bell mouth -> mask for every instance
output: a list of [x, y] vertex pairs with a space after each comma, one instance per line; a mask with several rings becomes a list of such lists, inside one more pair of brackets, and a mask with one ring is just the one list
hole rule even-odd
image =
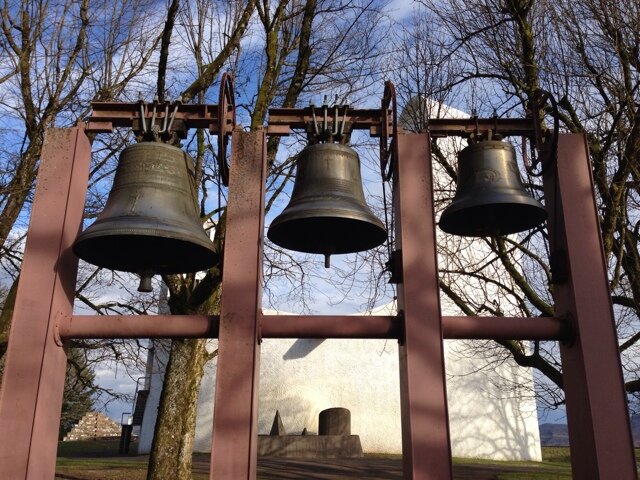
[[151, 271], [158, 274], [190, 273], [205, 270], [215, 265], [219, 255], [213, 250], [213, 245], [203, 245], [182, 239], [167, 237], [163, 231], [164, 238], [150, 234], [116, 234], [91, 237], [79, 238], [73, 247], [73, 251], [78, 257], [87, 262], [103, 268], [134, 273], [147, 272]]
[[542, 223], [547, 217], [547, 212], [541, 203], [530, 195], [525, 189], [518, 170], [514, 146], [501, 140], [483, 140], [464, 148], [458, 155], [458, 173], [456, 193], [451, 203], [442, 213], [439, 223], [440, 229], [454, 235], [475, 237], [508, 235], [532, 229]]
[[342, 218], [317, 216], [312, 218], [284, 219], [280, 222], [271, 224], [267, 236], [274, 244], [287, 249], [307, 253], [327, 255], [346, 254], [372, 249], [387, 241], [387, 234], [382, 224], [374, 223], [354, 218]]
[[479, 205], [470, 200], [452, 205], [443, 212], [439, 222], [439, 227], [445, 232], [453, 235], [475, 237], [509, 235], [532, 229], [546, 220], [547, 216], [546, 210], [535, 199], [523, 197], [523, 203], [513, 203], [513, 196], [508, 203], [496, 203]]

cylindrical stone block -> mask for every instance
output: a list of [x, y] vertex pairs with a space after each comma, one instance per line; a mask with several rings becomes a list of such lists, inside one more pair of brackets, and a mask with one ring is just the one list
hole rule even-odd
[[343, 408], [330, 408], [320, 412], [319, 417], [319, 435], [351, 435], [351, 417], [350, 410]]

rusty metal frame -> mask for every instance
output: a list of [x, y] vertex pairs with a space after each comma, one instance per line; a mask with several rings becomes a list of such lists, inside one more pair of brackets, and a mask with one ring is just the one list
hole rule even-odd
[[262, 298], [262, 255], [266, 176], [266, 141], [264, 131], [245, 132], [236, 129], [233, 135], [233, 148], [230, 172], [223, 277], [224, 292], [222, 298], [219, 325], [218, 360], [216, 380], [210, 475], [211, 480], [227, 479], [256, 478], [257, 469], [258, 415], [258, 392], [260, 345], [259, 323]]
[[[527, 118], [473, 118], [467, 119], [463, 118], [439, 119], [429, 119], [428, 130], [431, 137], [439, 137], [454, 136], [467, 137], [477, 131], [484, 132], [490, 130], [505, 136], [530, 136], [534, 128], [532, 120]], [[371, 136], [376, 138], [385, 134], [389, 136], [391, 131], [401, 132], [402, 128], [393, 125], [392, 120], [393, 116], [392, 112], [376, 109], [363, 109], [347, 108], [346, 113], [346, 123], [351, 125], [352, 130], [369, 130]], [[269, 121], [266, 133], [271, 136], [286, 136], [291, 134], [293, 130], [304, 130], [309, 122], [313, 121], [312, 107], [302, 108], [273, 108], [269, 110]], [[385, 129], [384, 125], [385, 119], [389, 123]]]
[[393, 204], [396, 220], [396, 246], [401, 252], [401, 282], [398, 286], [397, 298], [398, 310], [403, 313], [403, 336], [399, 341], [400, 396], [404, 477], [410, 479], [437, 478], [441, 479], [452, 478], [452, 466], [446, 385], [446, 378], [438, 276], [435, 224], [435, 212], [433, 203], [431, 162], [426, 160], [430, 158], [430, 137], [424, 134], [408, 134], [397, 137], [398, 157], [392, 163], [394, 186]]
[[[227, 233], [224, 286], [221, 316], [85, 316], [72, 314], [77, 262], [70, 249], [81, 225], [91, 145], [85, 135], [133, 125], [138, 119], [140, 104], [94, 104], [94, 114], [87, 124], [72, 129], [47, 131], [15, 310], [0, 401], [0, 478], [19, 479], [52, 478], [55, 468], [56, 442], [66, 358], [64, 342], [73, 338], [220, 338], [220, 346], [213, 440], [211, 477], [220, 480], [256, 479], [257, 400], [260, 338], [392, 338], [400, 340], [401, 392], [405, 479], [452, 478], [442, 339], [447, 338], [472, 338], [561, 340], [574, 477], [584, 479], [636, 479], [636, 467], [603, 254], [598, 227], [587, 148], [583, 136], [565, 134], [560, 138], [556, 165], [546, 171], [544, 180], [555, 265], [565, 273], [554, 287], [556, 318], [511, 318], [440, 316], [430, 160], [430, 136], [468, 136], [481, 129], [508, 135], [530, 136], [534, 126], [529, 119], [431, 119], [428, 134], [395, 133], [393, 172], [398, 245], [402, 250], [398, 316], [294, 316], [264, 315], [260, 312], [264, 191], [266, 171], [265, 134], [286, 135], [294, 128], [303, 128], [311, 118], [311, 109], [271, 109], [268, 131], [246, 132], [234, 130], [230, 178]], [[234, 124], [229, 112], [221, 129], [217, 107], [185, 106], [178, 119], [187, 126], [227, 132]], [[355, 129], [368, 129], [371, 134], [386, 137], [391, 129], [389, 111], [348, 109], [348, 120]]]
[[[58, 336], [63, 339], [118, 338], [218, 338], [220, 317], [216, 315], [153, 315], [132, 317], [113, 315], [105, 316], [76, 315], [60, 317], [56, 325]], [[315, 338], [401, 339], [403, 316], [366, 316], [351, 315], [347, 317], [322, 315], [265, 315], [259, 313], [260, 338]], [[507, 339], [568, 340], [570, 333], [570, 323], [554, 317], [500, 317], [442, 316], [443, 335], [445, 339]]]
[[[166, 102], [162, 104], [153, 103], [141, 103], [145, 110], [151, 112], [156, 106], [157, 110], [156, 122], [164, 121], [167, 112], [161, 107], [168, 107], [170, 114], [177, 103], [179, 108], [175, 115], [175, 121], [182, 122], [187, 129], [194, 128], [201, 128], [208, 129], [210, 133], [217, 134], [220, 130], [229, 134], [235, 123], [235, 114], [233, 110], [227, 109], [227, 114], [223, 122], [219, 122], [220, 110], [218, 105], [204, 104], [179, 104], [179, 102]], [[86, 121], [85, 133], [111, 133], [116, 128], [135, 128], [141, 120], [140, 108], [141, 102], [130, 103], [110, 102], [91, 102], [92, 112], [91, 117]], [[151, 120], [151, 116], [147, 116], [146, 120]]]
[[70, 250], [81, 227], [89, 167], [90, 144], [81, 127], [69, 129], [49, 129], [46, 134], [41, 163], [11, 327], [0, 400], [0, 479], [48, 479], [54, 477], [59, 423], [66, 366], [66, 350], [63, 344], [56, 342], [55, 325], [60, 316], [72, 314], [78, 260]]
[[567, 319], [572, 323], [573, 335], [571, 341], [560, 344], [570, 442], [573, 477], [579, 479], [637, 479], [636, 462], [611, 300], [609, 293], [607, 271], [594, 192], [594, 185], [586, 138], [581, 135], [561, 134], [558, 140], [557, 161], [545, 171], [544, 182], [545, 196], [550, 219], [548, 223], [552, 254], [554, 258], [552, 274], [558, 278], [553, 287], [556, 315]]

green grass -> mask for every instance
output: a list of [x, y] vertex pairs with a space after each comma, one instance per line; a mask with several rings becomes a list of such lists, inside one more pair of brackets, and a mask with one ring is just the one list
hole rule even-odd
[[[59, 478], [69, 478], [87, 480], [144, 480], [146, 476], [147, 458], [143, 456], [138, 457], [121, 455], [118, 453], [119, 445], [119, 438], [113, 440], [58, 442], [58, 455], [56, 473], [64, 476]], [[131, 444], [131, 451], [136, 451], [137, 445]]]
[[551, 462], [570, 463], [570, 454], [569, 447], [553, 447], [542, 447], [542, 457], [544, 462]]
[[[144, 455], [118, 455], [118, 440], [109, 440], [95, 441], [60, 442], [58, 451], [57, 474], [57, 478], [66, 478], [76, 480], [145, 480], [148, 456]], [[453, 462], [457, 469], [467, 469], [464, 471], [477, 471], [479, 476], [488, 474], [501, 480], [571, 480], [570, 452], [568, 447], [542, 447], [543, 462], [519, 461], [494, 461], [482, 459], [462, 458], [454, 458]], [[365, 457], [400, 460], [403, 456], [396, 454], [365, 454]], [[209, 454], [194, 454], [194, 461], [206, 461]], [[206, 480], [208, 475], [194, 472], [194, 480]], [[136, 452], [137, 444], [131, 444], [131, 451]], [[635, 453], [640, 456], [640, 448]]]
[[473, 465], [477, 466], [479, 476], [483, 473], [491, 474], [500, 480], [568, 480], [572, 478], [569, 451], [568, 447], [542, 447], [542, 462], [528, 461], [495, 461], [482, 459], [456, 458], [453, 459], [454, 465], [464, 466]]
[[570, 470], [567, 472], [535, 472], [537, 473], [530, 472], [524, 473], [520, 472], [516, 473], [506, 473], [497, 475], [498, 480], [567, 480], [572, 479], [571, 471]]

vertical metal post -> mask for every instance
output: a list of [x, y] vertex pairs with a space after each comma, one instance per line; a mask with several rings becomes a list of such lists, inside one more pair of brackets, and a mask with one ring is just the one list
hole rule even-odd
[[71, 251], [71, 247], [81, 227], [87, 183], [91, 145], [84, 132], [84, 125], [69, 129], [47, 129], [41, 162], [12, 322], [0, 403], [0, 479], [45, 479], [54, 478], [59, 424], [66, 366], [66, 351], [56, 340], [55, 323], [58, 317], [72, 315], [78, 261]]
[[396, 223], [396, 242], [401, 251], [402, 282], [398, 289], [398, 308], [404, 318], [404, 330], [399, 349], [404, 478], [409, 479], [429, 479], [440, 480], [452, 477], [451, 455], [446, 392], [443, 339], [439, 293], [432, 186], [430, 139], [428, 134], [399, 134], [398, 139], [399, 154], [394, 171], [394, 204]]
[[222, 299], [220, 320], [217, 375], [214, 412], [210, 479], [219, 480], [256, 479], [257, 462], [257, 414], [259, 363], [259, 326], [261, 315], [261, 291], [264, 202], [266, 175], [266, 147], [264, 131], [245, 132], [234, 130], [227, 213]]
[[545, 185], [552, 249], [552, 269], [555, 280], [553, 288], [557, 317], [567, 317], [574, 325], [575, 339], [560, 345], [570, 440], [573, 476], [580, 479], [637, 479], [637, 474], [627, 404], [607, 276], [607, 269], [603, 251], [586, 140], [583, 135], [560, 135], [556, 165], [545, 174]]

